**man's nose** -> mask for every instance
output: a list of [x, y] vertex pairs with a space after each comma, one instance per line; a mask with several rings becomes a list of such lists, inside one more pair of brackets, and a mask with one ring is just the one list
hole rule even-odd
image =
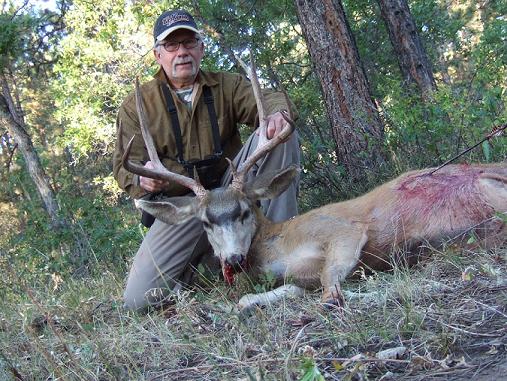
[[184, 57], [188, 55], [188, 50], [185, 48], [184, 47], [182, 51], [182, 49], [178, 49], [177, 54], [178, 57]]

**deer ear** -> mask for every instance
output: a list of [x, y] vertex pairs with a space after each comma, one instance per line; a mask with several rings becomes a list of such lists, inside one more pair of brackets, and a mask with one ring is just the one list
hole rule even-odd
[[299, 173], [299, 167], [292, 165], [284, 169], [273, 171], [267, 171], [256, 177], [245, 185], [243, 189], [248, 198], [253, 200], [264, 199], [271, 199], [276, 197], [286, 190]]
[[147, 212], [163, 222], [171, 225], [175, 225], [186, 222], [191, 218], [195, 216], [197, 210], [198, 200], [193, 197], [174, 197], [170, 199], [163, 199], [154, 201], [139, 199], [135, 201], [135, 206]]

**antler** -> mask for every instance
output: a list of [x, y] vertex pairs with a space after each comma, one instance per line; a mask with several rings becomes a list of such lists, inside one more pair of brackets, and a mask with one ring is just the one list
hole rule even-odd
[[207, 193], [206, 189], [197, 181], [191, 178], [172, 172], [165, 168], [159, 158], [151, 135], [147, 127], [146, 117], [138, 78], [136, 78], [135, 89], [136, 108], [139, 118], [142, 135], [151, 161], [154, 165], [153, 169], [146, 168], [139, 164], [134, 163], [128, 159], [135, 135], [131, 138], [125, 151], [122, 157], [122, 163], [125, 169], [137, 175], [154, 179], [171, 181], [179, 184], [191, 190], [197, 197], [202, 199]]
[[[265, 103], [257, 75], [253, 54], [250, 52], [251, 67], [248, 67], [240, 57], [236, 56], [237, 61], [239, 62], [249, 76], [251, 81], [253, 90], [257, 105], [259, 120], [259, 138], [256, 150], [239, 166], [237, 171], [230, 162], [233, 175], [231, 186], [238, 190], [242, 190], [246, 176], [249, 170], [259, 159], [263, 157], [281, 143], [282, 143], [291, 135], [295, 128], [294, 122], [288, 112], [284, 110], [280, 112], [287, 123], [284, 127], [281, 132], [269, 140], [267, 136], [266, 114], [265, 109]], [[286, 99], [288, 95], [284, 94]]]

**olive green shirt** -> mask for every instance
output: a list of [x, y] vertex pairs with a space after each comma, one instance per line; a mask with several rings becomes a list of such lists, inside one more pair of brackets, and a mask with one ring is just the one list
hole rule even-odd
[[[176, 107], [182, 136], [183, 156], [185, 160], [202, 159], [214, 153], [211, 125], [207, 108], [202, 93], [202, 85], [210, 86], [213, 97], [224, 154], [217, 166], [218, 173], [223, 174], [228, 165], [225, 157], [233, 159], [242, 146], [237, 124], [245, 124], [253, 127], [258, 124], [257, 108], [251, 84], [246, 78], [238, 74], [223, 72], [208, 72], [200, 70], [193, 96], [192, 107], [190, 111], [171, 88], [170, 92]], [[164, 73], [161, 68], [152, 80], [141, 86], [141, 93], [143, 98], [148, 128], [153, 138], [160, 160], [170, 171], [186, 175], [185, 169], [177, 161], [177, 149], [168, 111], [161, 86], [168, 86]], [[120, 107], [117, 119], [117, 135], [115, 151], [113, 157], [113, 174], [120, 187], [136, 199], [148, 193], [139, 186], [138, 176], [127, 171], [122, 165], [122, 154], [131, 137], [136, 135], [130, 154], [130, 160], [144, 165], [149, 159], [142, 137], [135, 102], [135, 96], [132, 92], [124, 101]], [[289, 108], [283, 94], [265, 90], [267, 115]], [[188, 189], [172, 182], [164, 193], [170, 196], [178, 196], [188, 193]]]

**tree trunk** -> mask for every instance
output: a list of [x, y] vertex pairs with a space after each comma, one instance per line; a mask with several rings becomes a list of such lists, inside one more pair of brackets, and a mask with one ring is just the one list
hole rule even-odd
[[35, 184], [38, 191], [42, 199], [46, 210], [51, 220], [52, 226], [59, 227], [63, 225], [63, 221], [59, 216], [59, 208], [52, 187], [46, 176], [37, 154], [33, 146], [31, 139], [26, 130], [23, 118], [19, 110], [15, 105], [6, 77], [2, 74], [0, 77], [2, 84], [2, 92], [3, 98], [0, 104], [0, 122], [8, 129], [9, 133], [14, 139], [25, 160], [29, 174]]
[[391, 42], [397, 56], [401, 72], [406, 83], [411, 84], [416, 84], [424, 99], [428, 98], [436, 88], [436, 86], [430, 64], [420, 38], [414, 21], [406, 0], [377, 0], [379, 4], [382, 16], [384, 20], [388, 30]]
[[347, 177], [354, 182], [361, 182], [367, 179], [367, 170], [377, 170], [387, 160], [383, 148], [383, 126], [376, 107], [371, 97], [368, 82], [360, 60], [355, 41], [350, 29], [340, 0], [296, 0], [298, 16], [314, 66], [322, 87], [327, 112], [336, 146], [337, 158], [347, 171]]

